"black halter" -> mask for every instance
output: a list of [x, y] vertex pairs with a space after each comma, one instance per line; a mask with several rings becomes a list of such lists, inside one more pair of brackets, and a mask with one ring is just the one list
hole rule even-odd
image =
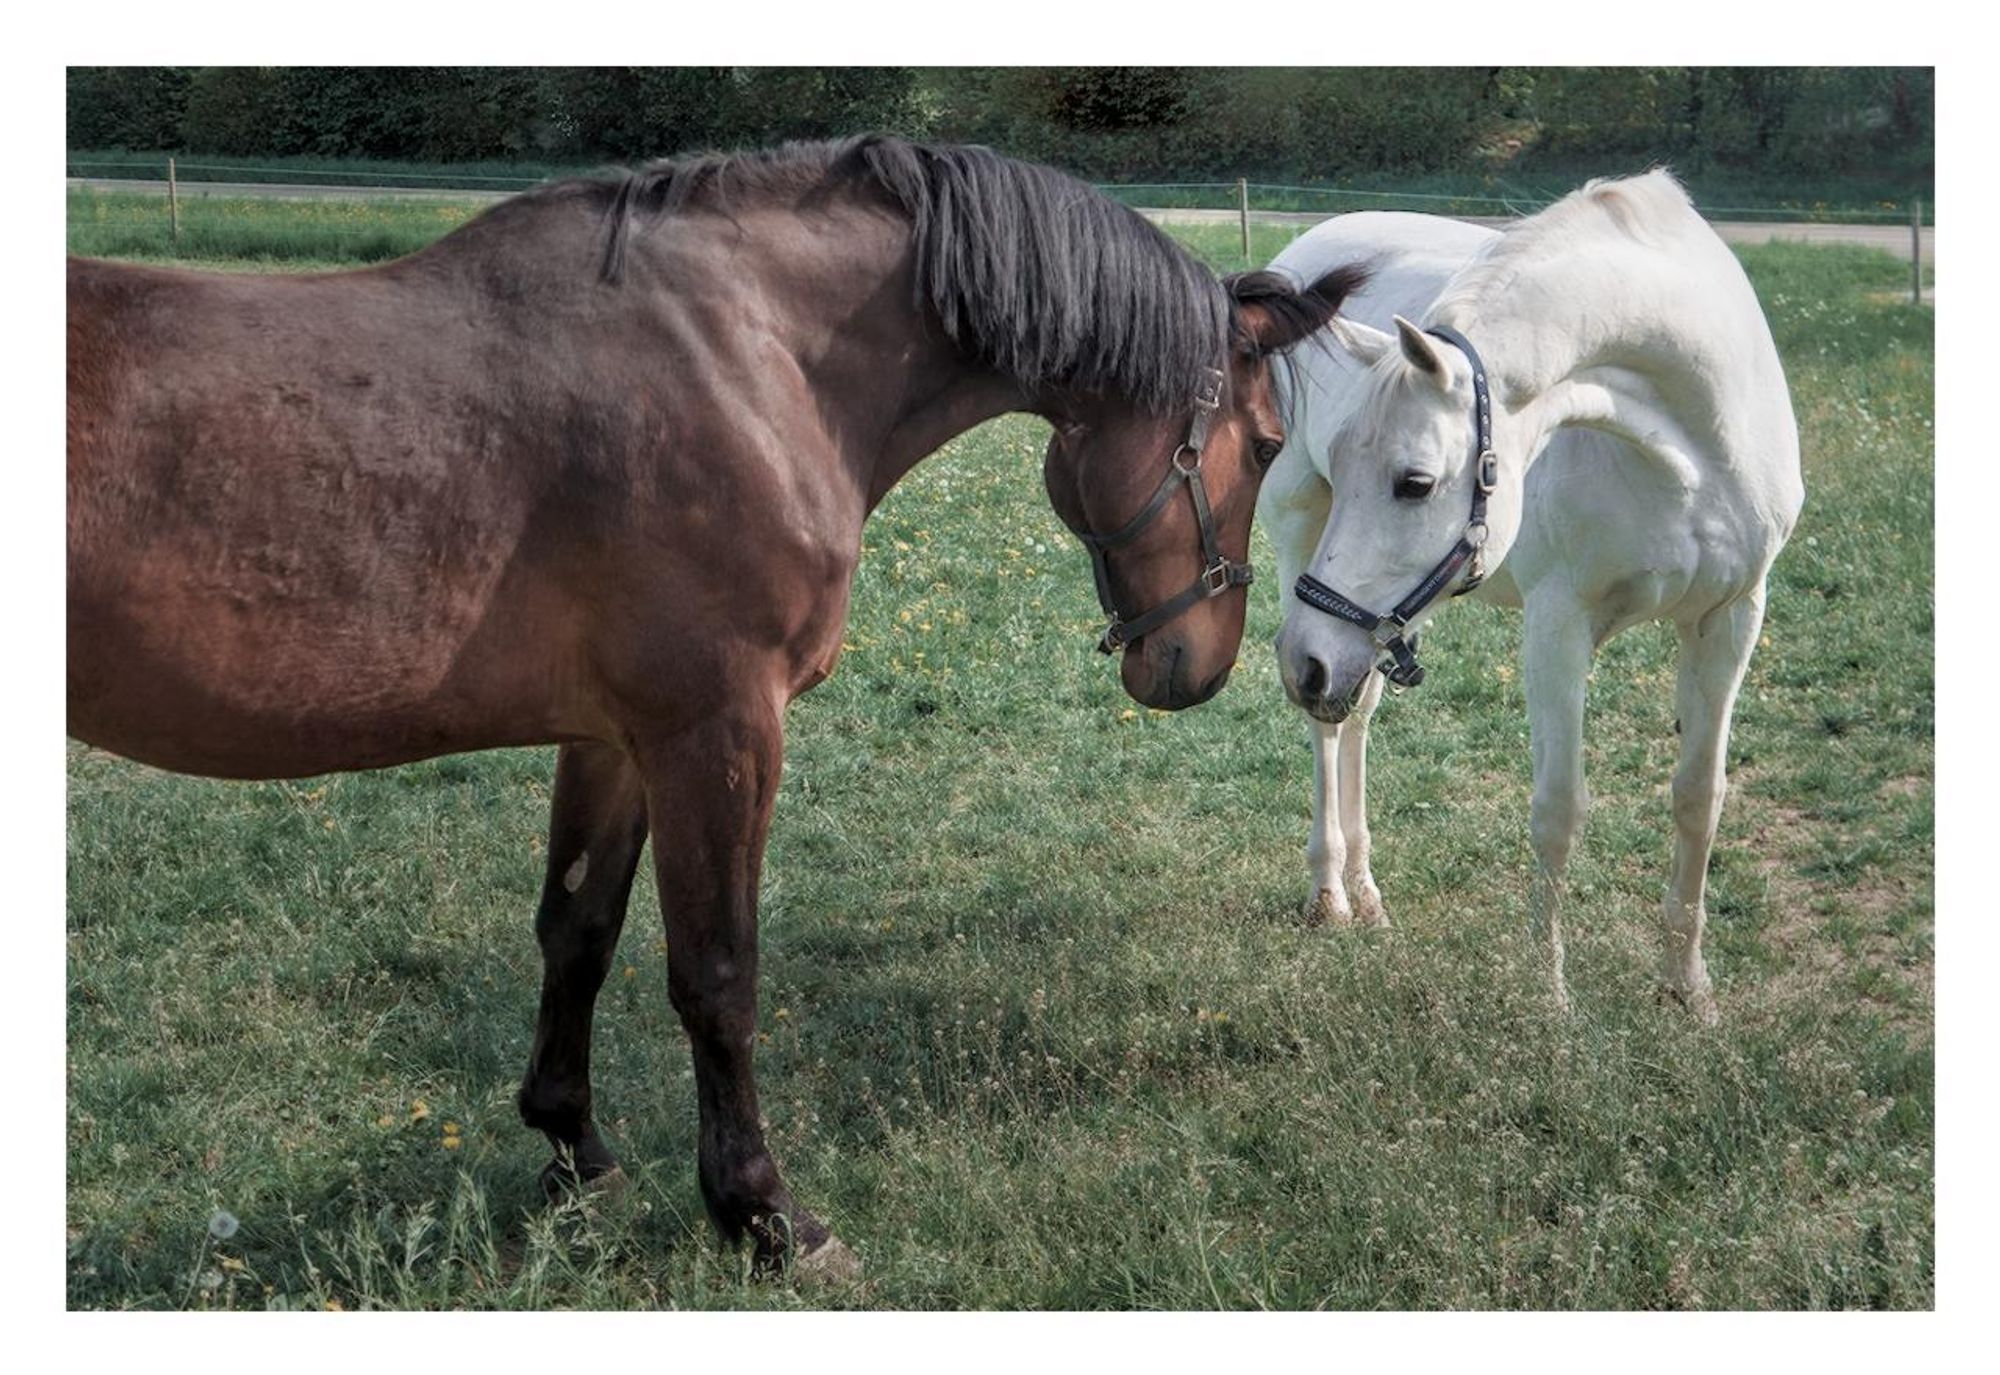
[[1491, 401], [1486, 371], [1478, 353], [1466, 338], [1448, 327], [1436, 326], [1425, 331], [1459, 348], [1471, 364], [1474, 389], [1474, 485], [1469, 522], [1454, 547], [1392, 611], [1378, 617], [1308, 574], [1302, 574], [1295, 585], [1296, 597], [1313, 607], [1368, 631], [1384, 658], [1378, 667], [1398, 687], [1417, 687], [1425, 674], [1404, 634], [1410, 621], [1436, 600], [1469, 563], [1469, 573], [1451, 595], [1463, 595], [1478, 587], [1486, 573], [1481, 552], [1487, 537], [1486, 501], [1497, 484], [1497, 460], [1492, 447]]
[[[1195, 399], [1195, 411], [1186, 440], [1174, 451], [1168, 471], [1144, 507], [1127, 524], [1109, 535], [1079, 533], [1091, 556], [1098, 596], [1110, 622], [1096, 647], [1107, 654], [1167, 622], [1199, 602], [1252, 582], [1255, 574], [1250, 564], [1233, 562], [1221, 553], [1216, 539], [1211, 508], [1201, 475], [1202, 453], [1214, 415], [1219, 408], [1224, 375], [1220, 369], [1209, 369]], [[1122, 618], [1112, 598], [1106, 552], [1136, 538], [1165, 508], [1177, 484], [1185, 483], [1194, 507], [1202, 548], [1203, 572], [1189, 587], [1165, 602], [1129, 620]]]

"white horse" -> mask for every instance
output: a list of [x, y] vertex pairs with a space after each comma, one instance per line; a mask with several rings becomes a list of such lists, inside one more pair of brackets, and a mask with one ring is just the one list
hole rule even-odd
[[1771, 332], [1740, 265], [1665, 172], [1639, 177], [1595, 182], [1502, 233], [1425, 215], [1362, 213], [1335, 218], [1294, 242], [1272, 266], [1310, 280], [1332, 262], [1373, 261], [1376, 275], [1330, 330], [1336, 348], [1301, 350], [1288, 396], [1288, 442], [1263, 489], [1259, 512], [1277, 547], [1287, 612], [1276, 646], [1286, 693], [1314, 719], [1315, 779], [1311, 916], [1386, 923], [1370, 867], [1364, 791], [1367, 722], [1382, 692], [1378, 665], [1400, 679], [1419, 678], [1407, 635], [1445, 596], [1483, 578], [1477, 597], [1525, 611], [1524, 662], [1533, 758], [1531, 836], [1538, 867], [1531, 903], [1562, 1005], [1562, 873], [1587, 809], [1581, 746], [1586, 677], [1595, 648], [1632, 624], [1671, 619], [1680, 637], [1677, 697], [1681, 752], [1673, 782], [1674, 860], [1663, 908], [1662, 984], [1702, 1019], [1716, 1010], [1701, 950], [1706, 869], [1723, 799], [1726, 740], [1735, 697], [1762, 625], [1767, 573], [1803, 505], [1796, 422]]

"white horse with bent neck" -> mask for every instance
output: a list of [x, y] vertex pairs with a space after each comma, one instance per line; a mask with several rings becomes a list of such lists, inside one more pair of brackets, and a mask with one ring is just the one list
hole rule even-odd
[[1312, 919], [1387, 923], [1370, 867], [1364, 790], [1367, 722], [1382, 692], [1377, 639], [1292, 595], [1301, 571], [1378, 616], [1400, 604], [1466, 531], [1476, 473], [1471, 361], [1423, 326], [1449, 326], [1472, 343], [1488, 369], [1498, 481], [1488, 500], [1480, 599], [1521, 608], [1533, 768], [1531, 835], [1538, 868], [1531, 902], [1561, 1005], [1563, 871], [1587, 809], [1581, 745], [1586, 677], [1595, 648], [1633, 624], [1670, 619], [1681, 639], [1676, 703], [1682, 746], [1671, 790], [1675, 848], [1662, 916], [1661, 983], [1705, 1021], [1717, 1014], [1701, 950], [1706, 869], [1723, 799], [1725, 751], [1733, 704], [1763, 619], [1767, 573], [1804, 501], [1796, 424], [1772, 334], [1740, 265], [1666, 172], [1593, 183], [1502, 233], [1423, 214], [1359, 213], [1332, 219], [1294, 242], [1271, 266], [1309, 281], [1334, 263], [1373, 262], [1376, 275], [1330, 330], [1335, 348], [1300, 350], [1287, 395], [1288, 441], [1260, 495], [1259, 513], [1277, 548], [1287, 613], [1276, 646], [1286, 693], [1313, 718]]

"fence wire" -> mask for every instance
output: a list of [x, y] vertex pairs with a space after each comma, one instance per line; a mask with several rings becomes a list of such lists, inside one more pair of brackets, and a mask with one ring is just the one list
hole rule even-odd
[[[1248, 191], [1251, 212], [1285, 212], [1289, 207], [1256, 202], [1308, 197], [1323, 201], [1400, 202], [1449, 207], [1471, 213], [1481, 206], [1503, 217], [1530, 214], [1553, 203], [1557, 196], [1525, 193], [1499, 195], [1384, 189], [1353, 186], [1221, 181], [1098, 183], [1098, 189], [1128, 203], [1141, 192], [1208, 193], [1217, 203], [1198, 206], [1165, 204], [1143, 208], [1240, 210], [1239, 196]], [[260, 187], [298, 183], [331, 192], [489, 190], [495, 185], [529, 187], [552, 179], [467, 172], [439, 173], [262, 167], [175, 162], [175, 176], [192, 188], [222, 185], [242, 186], [244, 199], [257, 197]], [[1708, 206], [1701, 209], [1707, 219], [1734, 218], [1838, 224], [1906, 224], [1909, 219], [1908, 206], [1872, 210], [1793, 206]], [[155, 195], [169, 173], [165, 161], [69, 160], [68, 176], [86, 178], [94, 170], [153, 171], [152, 178], [114, 177], [101, 180], [130, 180]], [[232, 177], [282, 178], [287, 180], [230, 182]]]

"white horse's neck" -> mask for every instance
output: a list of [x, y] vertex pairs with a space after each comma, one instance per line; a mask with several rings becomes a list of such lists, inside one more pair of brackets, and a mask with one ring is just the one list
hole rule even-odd
[[1534, 227], [1534, 236], [1514, 244], [1502, 239], [1493, 253], [1464, 269], [1439, 296], [1430, 318], [1461, 331], [1479, 348], [1494, 383], [1496, 447], [1531, 464], [1556, 429], [1571, 424], [1614, 433], [1672, 470], [1691, 489], [1700, 483], [1703, 466], [1719, 451], [1719, 436], [1691, 428], [1687, 418], [1727, 415], [1726, 399], [1716, 392], [1731, 379], [1728, 360], [1718, 356], [1716, 330], [1702, 327], [1700, 312], [1737, 308], [1736, 301], [1717, 302], [1709, 272], [1696, 271], [1719, 245], [1682, 199], [1642, 240], [1587, 204], [1567, 207], [1578, 224]]

